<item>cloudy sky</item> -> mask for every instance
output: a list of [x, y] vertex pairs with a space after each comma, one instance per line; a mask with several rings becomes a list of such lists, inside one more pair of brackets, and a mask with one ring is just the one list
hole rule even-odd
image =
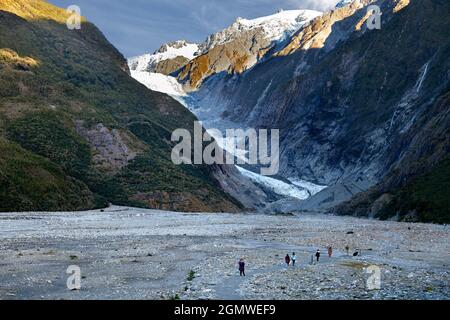
[[73, 4], [78, 5], [81, 9], [81, 13], [100, 28], [111, 42], [127, 57], [155, 51], [161, 44], [171, 41], [182, 39], [194, 42], [201, 42], [210, 34], [218, 31], [226, 27], [235, 21], [238, 16], [249, 19], [272, 14], [281, 9], [305, 9], [326, 10], [335, 4], [339, 0], [127, 0], [49, 0], [49, 2], [65, 8]]

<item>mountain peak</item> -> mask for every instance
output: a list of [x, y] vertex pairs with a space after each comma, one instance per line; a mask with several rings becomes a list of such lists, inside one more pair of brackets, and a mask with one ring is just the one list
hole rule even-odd
[[292, 34], [308, 22], [313, 19], [322, 14], [321, 12], [312, 10], [281, 10], [274, 14], [253, 19], [248, 19], [240, 17], [229, 27], [209, 36], [204, 43], [200, 45], [200, 51], [204, 53], [219, 45], [221, 45], [234, 40], [241, 36], [243, 31], [256, 31], [260, 30], [259, 34], [263, 37], [271, 41], [278, 41], [288, 34]]
[[[131, 71], [146, 72], [170, 73], [181, 67], [194, 58], [199, 50], [199, 46], [194, 43], [190, 43], [185, 40], [177, 40], [164, 44], [152, 54], [145, 54], [137, 57], [133, 57], [128, 60], [130, 69]], [[179, 60], [175, 66], [164, 67], [165, 71], [159, 70], [160, 62], [167, 62], [174, 59]]]
[[194, 43], [191, 43], [185, 40], [176, 40], [162, 45], [158, 50], [154, 52], [154, 54], [163, 53], [170, 52], [168, 51], [175, 50], [181, 51], [184, 49], [188, 50], [188, 52], [180, 52], [185, 54], [183, 56], [189, 55], [187, 56], [192, 56], [192, 54], [196, 52], [192, 50], [195, 50], [195, 48], [198, 48], [198, 45]]
[[250, 28], [274, 23], [281, 24], [295, 24], [300, 23], [306, 20], [309, 20], [317, 16], [322, 14], [322, 12], [311, 10], [280, 10], [274, 14], [253, 19], [238, 18], [236, 22], [241, 24]]

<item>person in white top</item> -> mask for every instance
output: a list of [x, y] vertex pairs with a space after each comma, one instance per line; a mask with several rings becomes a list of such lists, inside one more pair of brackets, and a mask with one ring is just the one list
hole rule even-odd
[[292, 254], [291, 261], [292, 259], [292, 264], [294, 267], [297, 259], [295, 252]]

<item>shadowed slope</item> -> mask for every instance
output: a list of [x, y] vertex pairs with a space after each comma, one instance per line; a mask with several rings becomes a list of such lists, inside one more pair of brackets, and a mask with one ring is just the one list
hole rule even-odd
[[[0, 170], [3, 183], [0, 187], [1, 203], [11, 195], [15, 195], [1, 210], [53, 210], [86, 209], [111, 203], [175, 210], [200, 211], [237, 211], [239, 204], [220, 190], [218, 182], [212, 176], [214, 169], [200, 166], [175, 166], [170, 159], [172, 144], [170, 140], [171, 132], [177, 128], [192, 128], [195, 117], [177, 102], [166, 95], [150, 91], [129, 76], [125, 59], [105, 38], [94, 25], [84, 21], [81, 30], [68, 30], [65, 23], [66, 12], [43, 1], [0, 1], [0, 136], [3, 150], [14, 150], [14, 157], [0, 152]], [[30, 180], [22, 179], [26, 171], [22, 164], [31, 163], [33, 169], [42, 173], [28, 175]], [[34, 196], [26, 185], [40, 184], [50, 187], [33, 189]], [[57, 183], [61, 188], [52, 187]]]

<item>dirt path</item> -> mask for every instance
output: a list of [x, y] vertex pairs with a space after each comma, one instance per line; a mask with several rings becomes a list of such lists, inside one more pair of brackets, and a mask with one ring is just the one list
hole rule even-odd
[[[343, 260], [347, 256], [339, 252], [334, 252], [333, 257], [329, 258], [327, 254], [322, 253], [319, 263], [313, 255], [317, 252], [315, 247], [305, 247], [297, 246], [275, 242], [262, 241], [250, 239], [240, 241], [236, 245], [236, 250], [252, 250], [260, 252], [269, 251], [280, 252], [279, 261], [273, 264], [255, 268], [251, 271], [246, 271], [246, 277], [241, 277], [238, 271], [234, 272], [231, 276], [225, 278], [220, 282], [214, 286], [214, 299], [225, 300], [244, 300], [245, 298], [240, 289], [242, 287], [246, 287], [251, 280], [260, 276], [275, 273], [280, 273], [289, 270], [304, 270], [306, 266], [319, 265], [323, 266], [336, 264]], [[285, 257], [281, 255], [285, 253], [290, 254], [295, 251], [298, 260], [295, 266], [290, 265], [289, 267], [283, 262]], [[313, 257], [313, 263], [310, 262]]]

